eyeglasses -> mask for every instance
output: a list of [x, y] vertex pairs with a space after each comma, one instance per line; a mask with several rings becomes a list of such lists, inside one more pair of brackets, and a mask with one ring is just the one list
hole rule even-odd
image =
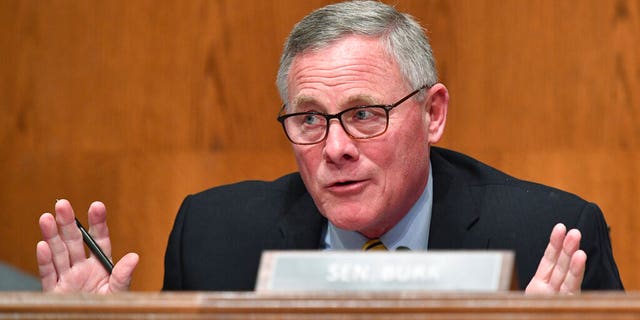
[[390, 105], [380, 105], [358, 106], [347, 109], [335, 114], [328, 114], [314, 111], [283, 114], [285, 110], [286, 104], [282, 106], [277, 119], [283, 126], [286, 136], [292, 143], [300, 145], [307, 145], [316, 144], [326, 139], [327, 137], [331, 119], [338, 119], [345, 132], [353, 139], [366, 139], [376, 137], [385, 133], [388, 127], [389, 119], [389, 112], [419, 92], [423, 89], [428, 88], [428, 85], [423, 85], [398, 101]]

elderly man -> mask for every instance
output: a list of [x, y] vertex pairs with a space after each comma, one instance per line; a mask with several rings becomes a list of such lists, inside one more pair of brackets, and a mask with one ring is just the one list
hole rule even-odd
[[[421, 26], [410, 16], [396, 11], [393, 7], [374, 1], [355, 1], [330, 5], [313, 12], [295, 26], [286, 43], [278, 72], [277, 84], [284, 103], [278, 117], [293, 148], [300, 171], [271, 182], [246, 182], [214, 188], [185, 198], [178, 214], [166, 251], [164, 290], [252, 290], [254, 285], [261, 252], [270, 249], [293, 249], [358, 250], [372, 241], [390, 250], [403, 246], [412, 250], [443, 249], [514, 249], [521, 288], [530, 293], [576, 293], [583, 289], [623, 289], [612, 254], [606, 223], [598, 207], [566, 192], [513, 178], [462, 154], [431, 146], [439, 141], [444, 132], [449, 96], [446, 87], [438, 81], [430, 46]], [[40, 224], [44, 240], [37, 245], [37, 257], [44, 290], [64, 292], [72, 291], [113, 292], [127, 289], [139, 257], [134, 254], [124, 255], [109, 276], [94, 257], [85, 257], [81, 236], [74, 223], [71, 205], [65, 200], [56, 203], [57, 222], [48, 212], [41, 217]], [[110, 249], [104, 205], [96, 201], [89, 209], [90, 232], [109, 255]]]

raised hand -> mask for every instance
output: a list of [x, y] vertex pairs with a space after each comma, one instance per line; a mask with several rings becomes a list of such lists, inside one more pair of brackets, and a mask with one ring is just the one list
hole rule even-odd
[[[55, 206], [55, 217], [49, 213], [44, 213], [39, 220], [43, 241], [38, 242], [36, 253], [43, 291], [48, 292], [75, 292], [110, 293], [128, 290], [133, 272], [139, 259], [138, 254], [130, 253], [124, 256], [119, 262], [115, 264], [111, 276], [104, 268], [96, 257], [92, 254], [87, 258], [81, 233], [75, 222], [75, 215], [70, 203], [66, 200], [58, 200]], [[106, 222], [106, 207], [100, 202], [95, 202], [90, 205], [88, 213], [89, 231], [91, 235], [107, 256], [111, 257], [111, 246], [108, 229]]]
[[535, 274], [525, 290], [525, 294], [575, 294], [580, 293], [582, 280], [584, 275], [587, 256], [585, 252], [579, 249], [581, 234], [578, 229], [573, 229], [568, 232], [563, 224], [557, 224], [553, 229], [551, 234], [549, 243], [541, 260]]

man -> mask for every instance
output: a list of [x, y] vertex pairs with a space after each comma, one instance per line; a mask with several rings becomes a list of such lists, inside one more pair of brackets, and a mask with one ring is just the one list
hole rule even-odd
[[[576, 293], [583, 289], [623, 289], [612, 254], [605, 220], [598, 207], [570, 194], [551, 188], [515, 179], [459, 153], [431, 146], [439, 141], [444, 131], [449, 96], [446, 87], [438, 81], [429, 43], [420, 26], [409, 16], [398, 12], [392, 7], [373, 1], [355, 1], [326, 6], [312, 13], [295, 26], [286, 43], [280, 64], [277, 82], [284, 103], [278, 118], [292, 144], [299, 171], [272, 182], [245, 182], [211, 189], [186, 198], [178, 213], [166, 252], [164, 290], [252, 290], [254, 285], [261, 251], [272, 249], [359, 249], [370, 239], [380, 239], [387, 249], [406, 247], [412, 250], [441, 249], [515, 249], [520, 286], [529, 293]], [[139, 256], [127, 253], [115, 266], [109, 277], [94, 257], [86, 258], [70, 204], [65, 200], [56, 203], [56, 221], [50, 213], [39, 218], [44, 241], [38, 242], [37, 255], [44, 291], [72, 291], [113, 292], [127, 289]], [[110, 251], [105, 206], [97, 201], [88, 209], [91, 232], [108, 255]]]

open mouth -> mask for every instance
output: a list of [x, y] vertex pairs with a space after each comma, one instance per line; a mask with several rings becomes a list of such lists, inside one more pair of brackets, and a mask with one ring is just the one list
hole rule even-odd
[[343, 186], [350, 185], [357, 182], [358, 181], [345, 181], [341, 182], [338, 182], [333, 185], [334, 186]]
[[334, 183], [329, 186], [330, 189], [339, 190], [350, 190], [354, 188], [358, 188], [358, 187], [363, 185], [364, 180], [348, 180], [344, 181], [339, 181]]

